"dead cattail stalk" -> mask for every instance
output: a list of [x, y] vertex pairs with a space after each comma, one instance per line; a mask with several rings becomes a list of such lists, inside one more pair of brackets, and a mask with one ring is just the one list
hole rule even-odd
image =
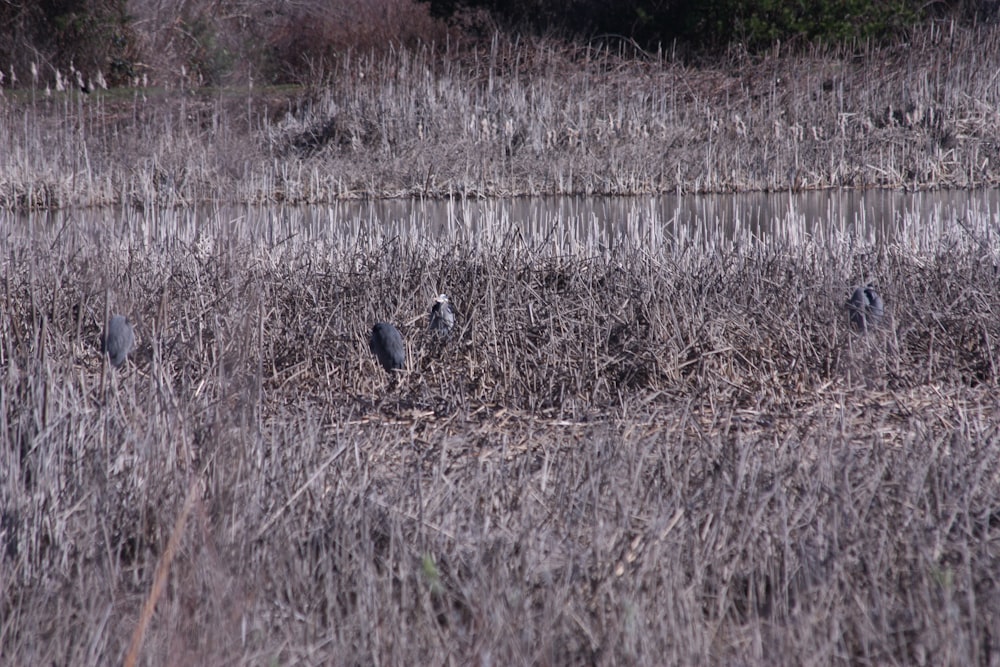
[[182, 540], [187, 520], [194, 505], [200, 485], [200, 480], [197, 476], [190, 485], [180, 513], [177, 517], [170, 535], [167, 546], [161, 557], [156, 569], [152, 586], [147, 596], [141, 612], [138, 623], [133, 633], [125, 659], [123, 663], [124, 667], [135, 667], [138, 660], [144, 638], [155, 611], [156, 605], [165, 588], [171, 565]]

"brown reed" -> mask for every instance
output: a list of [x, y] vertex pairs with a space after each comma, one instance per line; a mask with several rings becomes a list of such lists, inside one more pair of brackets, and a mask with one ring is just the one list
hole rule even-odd
[[[13, 664], [105, 664], [121, 662], [152, 590], [163, 590], [142, 644], [146, 664], [489, 664], [800, 664], [809, 658], [823, 663], [990, 664], [1000, 608], [997, 586], [1000, 482], [996, 340], [1000, 340], [995, 241], [988, 216], [967, 220], [930, 246], [825, 242], [818, 236], [797, 245], [740, 243], [678, 248], [626, 244], [604, 255], [560, 247], [511, 230], [491, 244], [448, 244], [398, 236], [330, 249], [309, 240], [262, 244], [237, 235], [229, 218], [199, 222], [199, 237], [150, 241], [144, 229], [105, 229], [72, 223], [3, 239], [0, 412], [0, 653]], [[105, 295], [136, 323], [140, 347], [102, 391], [98, 345]], [[391, 389], [364, 344], [375, 319], [396, 321], [408, 340], [409, 366], [398, 388]], [[850, 330], [843, 304], [861, 274], [877, 281], [887, 304], [886, 326], [863, 338]], [[446, 290], [460, 313], [454, 339], [443, 345], [423, 332], [434, 293]], [[201, 482], [184, 541], [177, 521], [193, 475]], [[179, 212], [156, 216], [154, 228], [182, 228]]]
[[1000, 67], [1000, 27], [933, 24], [916, 29], [891, 47], [779, 49], [754, 57], [736, 48], [724, 62], [682, 63], [664, 53], [639, 58], [606, 49], [572, 48], [547, 40], [509, 42], [497, 37], [490, 47], [466, 52], [426, 47], [371, 55], [348, 53], [338, 60], [339, 66], [307, 87], [183, 90], [144, 88], [98, 91], [88, 96], [75, 92], [13, 91], [0, 106], [0, 206], [19, 209], [116, 204], [173, 206], [213, 200], [236, 203], [320, 203], [353, 198], [696, 192], [778, 191], [835, 188], [970, 188], [997, 184], [1000, 158], [994, 136], [1000, 102], [995, 73]]

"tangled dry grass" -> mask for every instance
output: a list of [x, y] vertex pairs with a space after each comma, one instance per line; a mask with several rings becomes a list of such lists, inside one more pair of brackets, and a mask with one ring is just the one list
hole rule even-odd
[[[135, 228], [80, 226], [70, 215], [63, 224], [4, 239], [0, 475], [0, 653], [13, 664], [107, 664], [121, 661], [189, 488], [197, 493], [142, 649], [148, 664], [887, 664], [997, 664], [1000, 605], [1000, 405], [997, 395], [1000, 312], [992, 216], [966, 221], [930, 246], [853, 244], [818, 239], [795, 245], [739, 241], [703, 248], [622, 243], [609, 253], [575, 251], [510, 232], [476, 246], [370, 234], [333, 248], [314, 242], [265, 244], [236, 236], [226, 222], [204, 224], [196, 238], [153, 241]], [[408, 339], [409, 368], [394, 391], [366, 349], [367, 330], [376, 318], [396, 321]], [[107, 293], [111, 309], [132, 315], [141, 343], [123, 373], [103, 366], [97, 348]], [[843, 303], [858, 277], [874, 278], [887, 300], [887, 326], [864, 338], [850, 332]], [[423, 334], [431, 298], [447, 290], [460, 315], [455, 339], [442, 346]]]
[[9, 92], [0, 102], [0, 206], [15, 208], [106, 205], [173, 206], [205, 201], [318, 203], [351, 198], [472, 195], [611, 194], [801, 190], [843, 187], [931, 188], [994, 185], [999, 182], [1000, 148], [994, 133], [1000, 121], [1000, 27], [966, 28], [948, 24], [919, 28], [894, 47], [850, 50], [827, 47], [750, 56], [735, 49], [727, 61], [692, 66], [662, 54], [639, 57], [594, 49], [570, 49], [560, 44], [495, 41], [492, 48], [458, 53], [429, 48], [380, 55], [348, 54], [312, 88], [268, 89], [147, 89], [54, 93], [36, 89]]

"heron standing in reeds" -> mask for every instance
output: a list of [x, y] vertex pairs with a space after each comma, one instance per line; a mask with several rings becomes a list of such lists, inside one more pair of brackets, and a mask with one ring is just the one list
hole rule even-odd
[[384, 369], [391, 374], [397, 370], [402, 370], [405, 365], [405, 349], [402, 337], [397, 328], [389, 323], [379, 322], [374, 325], [369, 341], [369, 347]]
[[884, 306], [880, 296], [871, 283], [863, 286], [857, 286], [847, 304], [849, 312], [850, 323], [857, 331], [863, 334], [879, 325], [884, 315]]
[[442, 293], [437, 296], [430, 312], [429, 329], [442, 337], [447, 337], [454, 326], [456, 318], [447, 295]]
[[102, 354], [106, 354], [109, 358], [111, 365], [116, 368], [121, 367], [135, 345], [135, 337], [133, 329], [127, 318], [122, 315], [116, 315], [111, 318], [105, 331], [102, 336], [101, 347]]

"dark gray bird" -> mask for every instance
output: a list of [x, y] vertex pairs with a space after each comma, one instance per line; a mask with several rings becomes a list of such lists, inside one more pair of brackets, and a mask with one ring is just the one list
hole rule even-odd
[[884, 306], [881, 298], [870, 282], [868, 285], [856, 287], [847, 304], [849, 312], [850, 323], [858, 331], [863, 334], [879, 325], [884, 315]]
[[446, 294], [441, 294], [436, 297], [430, 313], [429, 329], [439, 335], [446, 336], [450, 333], [455, 323], [455, 315], [448, 298]]
[[116, 315], [111, 318], [102, 337], [102, 354], [107, 354], [113, 367], [118, 368], [125, 362], [127, 356], [135, 346], [135, 337], [133, 329], [127, 318], [121, 315]]
[[395, 370], [403, 370], [405, 363], [405, 349], [403, 340], [399, 331], [391, 323], [379, 322], [374, 325], [369, 342], [369, 347], [385, 370], [391, 373]]

